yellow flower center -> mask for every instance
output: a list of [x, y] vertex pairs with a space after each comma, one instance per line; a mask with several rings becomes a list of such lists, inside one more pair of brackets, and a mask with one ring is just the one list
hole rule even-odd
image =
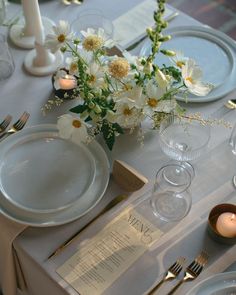
[[72, 125], [76, 128], [80, 128], [82, 125], [80, 121], [75, 119], [74, 121], [73, 119]]
[[177, 61], [176, 63], [177, 67], [182, 68], [184, 64], [184, 62], [182, 61]]
[[78, 71], [78, 67], [77, 63], [73, 62], [72, 64], [71, 62], [70, 68], [70, 72], [74, 73]]
[[97, 80], [95, 75], [90, 75], [89, 81], [92, 83], [95, 83], [96, 81]]
[[99, 37], [94, 35], [92, 35], [87, 37], [86, 37], [83, 42], [83, 48], [88, 51], [91, 51], [96, 50], [100, 48], [102, 46], [103, 42], [102, 38]]
[[157, 106], [158, 102], [158, 100], [154, 98], [149, 98], [148, 101], [148, 105], [153, 108]]
[[128, 84], [124, 84], [123, 87], [122, 87], [124, 91], [128, 91], [132, 89], [132, 85]]
[[123, 114], [126, 116], [130, 116], [132, 114], [132, 110], [128, 108], [126, 108], [123, 110]]
[[66, 39], [66, 36], [64, 34], [60, 34], [57, 39], [60, 43], [64, 43]]
[[188, 78], [187, 76], [185, 80], [189, 81], [192, 85], [194, 82], [192, 77], [190, 75]]
[[119, 79], [124, 77], [128, 75], [129, 69], [129, 64], [127, 60], [123, 58], [117, 58], [111, 62], [109, 66], [109, 70], [112, 76]]

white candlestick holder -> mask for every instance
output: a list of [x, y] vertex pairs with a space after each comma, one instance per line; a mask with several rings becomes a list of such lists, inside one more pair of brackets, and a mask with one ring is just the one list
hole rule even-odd
[[[24, 18], [21, 18], [19, 22], [11, 27], [9, 31], [9, 36], [12, 42], [17, 46], [21, 48], [28, 49], [33, 49], [35, 46], [35, 38], [34, 34], [33, 27], [28, 24], [27, 23]], [[42, 22], [44, 30], [44, 34], [46, 35], [52, 32], [52, 28], [55, 24], [52, 20], [46, 17], [42, 17]]]
[[56, 71], [63, 63], [63, 54], [58, 50], [55, 54], [51, 52], [42, 45], [35, 42], [35, 49], [31, 50], [26, 56], [24, 61], [24, 65], [27, 71], [33, 75], [38, 76], [43, 76], [50, 75]]

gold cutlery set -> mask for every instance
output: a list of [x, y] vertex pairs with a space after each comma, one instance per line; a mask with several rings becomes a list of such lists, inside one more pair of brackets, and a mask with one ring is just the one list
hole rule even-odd
[[62, 0], [62, 3], [65, 5], [71, 5], [72, 3], [77, 5], [81, 5], [83, 2], [83, 0]]
[[[207, 253], [203, 250], [186, 268], [184, 273], [184, 277], [180, 280], [178, 282], [166, 295], [170, 295], [175, 293], [175, 292], [184, 282], [193, 280], [199, 276], [207, 262], [209, 257]], [[183, 256], [177, 259], [177, 260], [167, 271], [162, 280], [149, 291], [147, 295], [153, 295], [161, 286], [164, 282], [176, 279], [181, 272], [183, 268], [183, 266], [186, 260]]]
[[0, 142], [6, 138], [10, 135], [15, 133], [19, 131], [24, 127], [27, 122], [29, 118], [30, 114], [26, 112], [24, 112], [16, 122], [8, 129], [7, 129], [10, 124], [12, 117], [11, 115], [7, 115], [4, 120], [0, 123]]

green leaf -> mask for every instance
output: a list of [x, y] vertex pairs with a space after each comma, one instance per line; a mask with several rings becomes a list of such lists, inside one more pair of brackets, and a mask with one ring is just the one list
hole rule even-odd
[[112, 127], [113, 127], [114, 130], [120, 134], [124, 134], [124, 132], [121, 126], [117, 123], [113, 123]]
[[105, 120], [104, 120], [102, 125], [101, 130], [103, 134], [104, 139], [109, 149], [112, 150], [113, 146], [115, 142], [115, 134], [113, 129], [112, 128], [111, 124], [110, 124]]
[[79, 113], [83, 113], [87, 108], [87, 106], [83, 104], [84, 105], [79, 105], [70, 109], [71, 112], [79, 114]]

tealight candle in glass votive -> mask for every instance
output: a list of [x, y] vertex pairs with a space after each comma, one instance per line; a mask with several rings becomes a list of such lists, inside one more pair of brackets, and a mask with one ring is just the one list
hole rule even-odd
[[215, 241], [227, 244], [236, 244], [236, 205], [232, 204], [228, 204], [227, 203], [223, 204], [220, 204], [214, 207], [211, 211], [208, 218], [208, 229], [209, 233], [211, 236]]
[[219, 233], [220, 234], [225, 237], [232, 238], [232, 237], [236, 237], [236, 214], [230, 212], [226, 212], [219, 215], [219, 216], [216, 223], [216, 228]]
[[71, 75], [68, 74], [63, 77], [59, 78], [59, 81], [60, 89], [65, 90], [69, 90], [73, 89], [77, 86], [77, 82], [75, 77]]

